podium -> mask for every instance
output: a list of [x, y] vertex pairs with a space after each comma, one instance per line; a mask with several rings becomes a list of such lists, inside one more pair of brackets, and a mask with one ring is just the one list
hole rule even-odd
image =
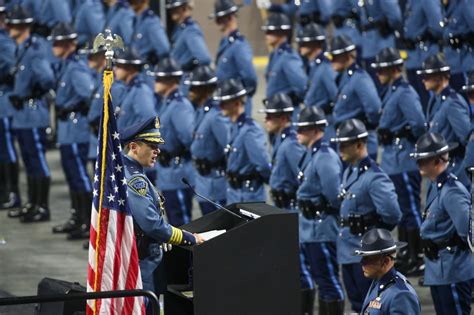
[[[239, 218], [223, 210], [217, 210], [181, 227], [190, 232], [201, 232], [224, 229], [228, 231], [197, 246], [176, 246], [169, 252], [165, 254], [164, 261], [168, 286], [164, 297], [165, 313], [176, 315], [231, 315], [262, 314], [283, 315], [300, 314], [299, 248], [298, 241], [298, 217], [296, 213], [292, 213], [261, 203], [238, 203], [226, 207], [244, 218]], [[255, 217], [248, 220], [242, 213]]]

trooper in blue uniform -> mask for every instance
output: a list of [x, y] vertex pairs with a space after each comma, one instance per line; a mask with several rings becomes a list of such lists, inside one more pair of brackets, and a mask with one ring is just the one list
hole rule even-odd
[[[463, 177], [465, 175], [470, 179], [474, 174], [472, 174], [474, 166], [474, 71], [469, 73], [466, 84], [462, 88], [463, 92], [467, 95], [468, 102], [469, 100], [471, 119], [471, 132], [466, 147], [466, 151], [465, 155], [461, 169], [466, 171], [466, 173], [459, 177]], [[472, 182], [471, 178], [471, 192], [473, 188]]]
[[124, 0], [103, 0], [105, 7], [105, 22], [104, 29], [110, 29], [112, 34], [116, 34], [120, 36], [123, 40], [125, 45], [127, 46], [131, 45], [132, 40], [133, 28], [134, 17], [135, 17], [133, 9], [130, 6], [128, 1]]
[[219, 81], [217, 89], [213, 99], [219, 102], [223, 115], [229, 117], [232, 123], [230, 138], [225, 150], [227, 157], [226, 173], [228, 184], [226, 198], [228, 204], [232, 203], [248, 201], [266, 201], [266, 196], [263, 183], [268, 182], [271, 171], [271, 165], [266, 147], [265, 134], [262, 128], [252, 119], [246, 116], [244, 107], [245, 101], [245, 97], [247, 92], [242, 83], [239, 79], [229, 79], [227, 80]]
[[300, 240], [303, 256], [313, 278], [319, 289], [319, 314], [327, 314], [332, 315], [343, 314], [344, 308], [344, 295], [339, 276], [339, 268], [336, 255], [336, 243], [338, 235], [338, 221], [340, 202], [338, 196], [341, 180], [342, 164], [337, 154], [324, 139], [324, 132], [327, 122], [322, 109], [315, 107], [306, 107], [301, 112], [296, 123], [298, 136], [298, 142], [307, 148], [304, 156], [298, 160], [299, 176], [300, 185], [297, 191], [297, 207], [300, 213]]
[[155, 115], [155, 101], [152, 90], [147, 84], [141, 72], [144, 62], [135, 49], [131, 48], [118, 53], [114, 59], [116, 79], [124, 82], [126, 86], [126, 91], [122, 98], [118, 102], [114, 100], [115, 112], [117, 119], [117, 125], [119, 129], [129, 126], [144, 120], [148, 117]]
[[384, 89], [381, 94], [382, 100], [382, 113], [377, 131], [378, 137], [383, 149], [381, 167], [390, 177], [395, 186], [400, 207], [403, 215], [398, 227], [399, 240], [408, 242], [408, 249], [400, 252], [397, 268], [408, 275], [418, 273], [423, 262], [420, 243], [419, 230], [421, 223], [420, 198], [421, 188], [421, 177], [416, 164], [408, 155], [413, 151], [416, 140], [426, 131], [425, 120], [418, 94], [407, 82], [402, 76], [403, 68], [403, 61], [398, 50], [394, 48], [384, 48], [377, 55], [371, 66], [375, 70], [380, 82]]
[[271, 13], [268, 18], [265, 25], [261, 27], [265, 32], [266, 43], [273, 49], [269, 57], [269, 62], [265, 74], [267, 83], [266, 88], [266, 97], [269, 98], [278, 93], [284, 93], [291, 97], [294, 107], [299, 107], [299, 104], [303, 101], [307, 79], [302, 60], [298, 54], [292, 48], [289, 41], [290, 33], [291, 35], [292, 24], [288, 16], [282, 13]]
[[450, 66], [451, 70], [450, 84], [455, 90], [459, 92], [465, 82], [465, 77], [468, 72], [474, 70], [474, 6], [471, 0], [449, 0], [444, 6], [444, 11], [443, 28], [444, 32], [443, 37], [445, 44], [443, 49], [447, 62]]
[[91, 40], [94, 40], [97, 35], [104, 30], [105, 15], [102, 4], [100, 0], [83, 0], [78, 6], [74, 15], [74, 28], [78, 34], [78, 38], [77, 40], [80, 47]]
[[329, 127], [330, 136], [334, 137], [334, 131], [341, 122], [352, 118], [356, 118], [362, 121], [366, 126], [369, 131], [368, 140], [368, 146], [369, 154], [373, 160], [376, 158], [378, 149], [376, 136], [374, 131], [378, 124], [380, 115], [381, 103], [377, 90], [373, 81], [366, 71], [361, 68], [356, 62], [357, 55], [355, 46], [349, 37], [342, 35], [332, 39], [329, 52], [332, 56], [332, 64], [333, 68], [338, 74], [336, 81], [338, 88], [338, 95], [333, 110], [333, 124]]
[[399, 4], [397, 0], [376, 0], [372, 1], [362, 1], [362, 6], [360, 6], [361, 18], [360, 22], [361, 34], [362, 58], [365, 63], [365, 68], [380, 89], [380, 85], [378, 79], [370, 65], [375, 60], [375, 56], [384, 48], [395, 47], [395, 31], [401, 31], [402, 25], [402, 16]]
[[166, 0], [166, 7], [172, 20], [175, 25], [171, 37], [172, 44], [171, 55], [180, 65], [184, 71], [188, 72], [193, 70], [193, 68], [199, 64], [203, 65], [207, 65], [211, 63], [211, 59], [210, 54], [204, 40], [204, 35], [199, 25], [192, 19], [192, 9], [189, 0]]
[[180, 82], [183, 72], [178, 62], [168, 57], [161, 60], [155, 68], [152, 74], [155, 78], [155, 94], [162, 100], [158, 112], [161, 119], [163, 136], [167, 139], [165, 144], [159, 147], [161, 152], [158, 158], [158, 164], [156, 168], [158, 172], [157, 185], [167, 201], [167, 216], [171, 224], [178, 226], [191, 222], [192, 199], [193, 195], [192, 189], [186, 186], [181, 179], [186, 178], [194, 187], [195, 173], [192, 163], [190, 149], [193, 138], [193, 131], [195, 112], [191, 102], [183, 96], [179, 89]]
[[49, 211], [48, 202], [50, 182], [50, 173], [45, 154], [46, 130], [49, 124], [49, 112], [48, 105], [45, 100], [45, 95], [54, 85], [54, 76], [53, 71], [47, 59], [49, 53], [44, 39], [30, 34], [33, 19], [31, 14], [20, 6], [14, 6], [7, 14], [6, 20], [10, 36], [17, 43], [16, 56], [16, 65], [12, 72], [14, 76], [14, 84], [13, 89], [9, 96], [9, 100], [14, 108], [12, 126], [19, 144], [21, 153], [26, 170], [28, 190], [28, 203], [21, 209], [13, 209], [7, 214], [11, 217], [21, 217], [21, 222], [35, 222], [49, 220]]
[[156, 189], [153, 184], [144, 173], [144, 168], [153, 168], [156, 160], [160, 153], [158, 146], [165, 143], [160, 133], [160, 126], [158, 117], [152, 116], [144, 121], [130, 126], [120, 131], [121, 141], [124, 145], [124, 151], [123, 160], [128, 193], [127, 204], [131, 212], [135, 225], [135, 235], [143, 286], [143, 290], [149, 290], [158, 294], [166, 292], [166, 280], [161, 277], [156, 277], [155, 273], [161, 264], [163, 257], [163, 250], [170, 249], [169, 245], [191, 245], [200, 244], [204, 241], [199, 234], [192, 234], [167, 223], [164, 219], [164, 208], [169, 206], [168, 202]]
[[[226, 185], [225, 170], [226, 164], [224, 151], [228, 141], [230, 130], [230, 123], [229, 119], [223, 116], [217, 103], [211, 99], [216, 88], [218, 79], [214, 70], [209, 65], [202, 65], [195, 68], [185, 82], [190, 87], [189, 94], [189, 98], [195, 109], [195, 113], [193, 139], [190, 149], [193, 161], [196, 171], [195, 188], [201, 194], [222, 205], [226, 204]], [[204, 215], [216, 209], [214, 205], [202, 199], [198, 199], [201, 210]]]
[[16, 44], [10, 37], [6, 29], [5, 20], [6, 6], [3, 0], [0, 3], [0, 52], [0, 85], [0, 176], [3, 180], [0, 183], [0, 209], [9, 209], [19, 207], [21, 203], [18, 184], [19, 174], [17, 153], [14, 144], [14, 138], [11, 124], [12, 122], [13, 109], [9, 101], [8, 96], [12, 89], [14, 84], [14, 77], [10, 71], [15, 65], [15, 56]]
[[[159, 60], [169, 55], [170, 49], [170, 44], [168, 38], [159, 18], [149, 7], [149, 0], [131, 0], [130, 4], [135, 14], [132, 27], [133, 32], [131, 40], [133, 46], [146, 61], [147, 64], [152, 67], [157, 64]], [[123, 24], [123, 21], [118, 22]]]
[[464, 158], [466, 144], [471, 130], [470, 113], [470, 109], [464, 98], [451, 88], [449, 83], [450, 75], [450, 68], [441, 55], [435, 55], [426, 59], [423, 64], [423, 68], [416, 72], [423, 76], [423, 82], [426, 89], [432, 93], [427, 109], [426, 116], [430, 131], [441, 134], [449, 142], [454, 142], [458, 143], [458, 147], [451, 153], [450, 172], [454, 173], [465, 186], [469, 187], [470, 183], [462, 167], [462, 161]]
[[264, 99], [264, 109], [259, 111], [265, 114], [265, 127], [272, 140], [272, 170], [269, 181], [272, 199], [275, 205], [280, 208], [289, 210], [295, 208], [296, 196], [296, 191], [298, 187], [298, 182], [297, 178], [298, 172], [298, 162], [302, 157], [304, 153], [304, 147], [299, 144], [296, 137], [296, 131], [291, 123], [291, 119], [294, 108], [290, 98], [285, 94], [280, 93], [274, 95], [268, 99]]
[[78, 35], [70, 25], [65, 23], [59, 23], [53, 29], [49, 38], [53, 43], [53, 53], [61, 62], [56, 75], [56, 113], [58, 121], [57, 126], [58, 141], [61, 157], [61, 162], [69, 188], [72, 210], [71, 218], [66, 223], [53, 227], [53, 233], [69, 233], [68, 239], [74, 239], [89, 238], [90, 208], [92, 201], [92, 187], [87, 172], [87, 162], [89, 134], [89, 127], [87, 117], [90, 96], [94, 87], [92, 77], [86, 63], [76, 53]]
[[296, 41], [299, 46], [299, 51], [302, 56], [307, 59], [309, 66], [307, 70], [308, 74], [308, 83], [304, 101], [305, 106], [315, 106], [321, 108], [329, 117], [325, 118], [332, 121], [331, 111], [337, 94], [337, 86], [335, 81], [336, 75], [332, 68], [329, 60], [324, 54], [326, 40], [326, 36], [323, 28], [314, 23], [310, 23], [297, 32]]
[[439, 39], [441, 39], [443, 34], [442, 23], [443, 18], [442, 14], [441, 1], [437, 0], [429, 0], [421, 2], [417, 0], [407, 0], [404, 15], [403, 40], [404, 45], [407, 50], [407, 58], [406, 62], [407, 78], [410, 83], [418, 93], [424, 110], [425, 110], [429, 99], [429, 94], [426, 90], [419, 76], [416, 75], [416, 71], [422, 68], [422, 63], [425, 59], [438, 53], [440, 49], [438, 43]]
[[221, 80], [233, 78], [241, 78], [245, 88], [248, 92], [245, 107], [245, 114], [250, 117], [252, 114], [252, 99], [257, 87], [257, 77], [252, 58], [253, 56], [252, 49], [247, 39], [239, 32], [238, 27], [237, 13], [240, 7], [235, 4], [233, 0], [216, 0], [214, 7], [214, 13], [208, 17], [213, 18], [223, 36], [219, 44], [215, 61], [217, 77]]
[[405, 247], [408, 244], [404, 242], [395, 242], [392, 237], [390, 231], [383, 229], [372, 229], [362, 236], [361, 247], [354, 252], [354, 255], [362, 257], [361, 263], [365, 277], [372, 279], [372, 283], [365, 299], [361, 310], [361, 314], [411, 314], [416, 315], [421, 314], [421, 306], [415, 290], [403, 274], [402, 274], [395, 269], [395, 256], [398, 249]]
[[375, 227], [387, 228], [391, 230], [399, 223], [402, 215], [400, 210], [394, 185], [386, 173], [369, 157], [367, 144], [369, 132], [361, 121], [356, 119], [351, 119], [341, 123], [337, 130], [336, 136], [333, 140], [339, 143], [340, 154], [343, 161], [349, 164], [343, 175], [340, 195], [341, 203], [340, 213], [341, 221], [341, 227], [337, 243], [337, 249], [338, 261], [342, 266], [343, 281], [353, 310], [359, 312], [371, 282], [363, 277], [360, 261], [360, 257], [352, 256], [352, 252], [359, 247], [362, 235], [367, 231]]
[[296, 16], [296, 19], [299, 25], [303, 27], [310, 23], [316, 23], [324, 25], [328, 24], [331, 16], [332, 6], [330, 0], [305, 0], [301, 1], [293, 0], [289, 0], [282, 4], [275, 4], [268, 0], [257, 0], [257, 6], [261, 9], [267, 9], [272, 12], [278, 12], [283, 13], [289, 16]]
[[472, 281], [474, 277], [474, 260], [467, 243], [467, 236], [469, 228], [470, 195], [466, 188], [457, 180], [456, 176], [449, 171], [449, 153], [457, 147], [457, 143], [448, 143], [441, 134], [429, 132], [419, 138], [416, 144], [415, 150], [412, 155], [417, 161], [421, 174], [432, 182], [427, 193], [426, 204], [423, 216], [424, 220], [421, 227], [421, 237], [423, 241], [423, 247], [425, 254], [425, 267], [424, 284], [430, 287], [431, 293], [437, 314], [470, 314], [471, 308], [471, 301]]

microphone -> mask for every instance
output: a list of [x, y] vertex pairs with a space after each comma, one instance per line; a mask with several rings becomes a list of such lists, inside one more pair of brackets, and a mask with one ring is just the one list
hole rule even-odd
[[240, 219], [246, 220], [246, 221], [248, 220], [230, 210], [215, 202], [207, 198], [196, 192], [187, 179], [183, 177], [181, 180], [183, 183], [191, 189], [193, 193], [203, 199], [212, 204], [218, 208], [223, 210], [229, 213], [234, 216], [238, 217]]

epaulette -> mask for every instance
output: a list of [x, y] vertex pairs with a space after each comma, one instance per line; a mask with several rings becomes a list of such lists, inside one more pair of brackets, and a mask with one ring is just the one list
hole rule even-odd
[[147, 9], [144, 13], [144, 18], [148, 18], [156, 16], [155, 15], [155, 14], [151, 9]]
[[322, 152], [327, 153], [329, 152], [329, 147], [330, 147], [328, 143], [326, 142], [322, 142], [319, 150]]
[[397, 275], [394, 279], [395, 279], [395, 286], [399, 289], [403, 291], [409, 291], [409, 287], [408, 287], [407, 283], [409, 283], [407, 279], [403, 277], [401, 277]]
[[148, 184], [143, 175], [141, 173], [140, 175], [132, 177], [131, 179], [127, 181], [127, 185], [135, 192], [141, 196], [146, 196], [148, 189]]

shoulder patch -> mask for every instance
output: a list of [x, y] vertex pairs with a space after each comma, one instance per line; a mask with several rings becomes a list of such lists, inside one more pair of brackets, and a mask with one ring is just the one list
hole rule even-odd
[[370, 166], [373, 171], [377, 173], [383, 172], [379, 165], [375, 162], [376, 161], [371, 160]]
[[128, 181], [127, 183], [130, 188], [138, 194], [142, 196], [145, 196], [147, 192], [148, 188], [148, 184], [145, 179], [141, 176], [137, 176]]

